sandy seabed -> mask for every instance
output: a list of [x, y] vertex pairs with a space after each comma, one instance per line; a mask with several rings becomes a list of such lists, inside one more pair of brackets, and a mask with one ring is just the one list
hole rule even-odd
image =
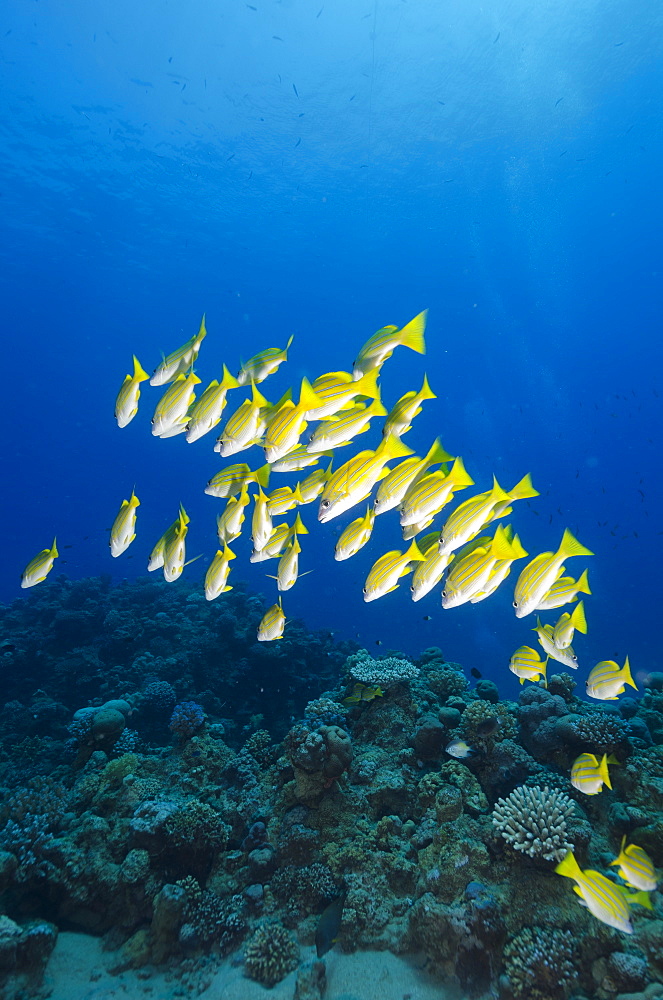
[[[104, 951], [100, 940], [83, 934], [65, 932], [60, 935], [46, 970], [44, 986], [51, 1000], [176, 1000], [193, 994], [178, 980], [158, 971], [127, 971], [113, 976], [107, 970], [114, 956]], [[442, 986], [438, 980], [421, 970], [412, 962], [384, 951], [347, 954], [334, 951], [325, 956], [327, 986], [323, 1000], [461, 1000], [460, 996]], [[270, 990], [244, 977], [241, 967], [227, 961], [219, 968], [208, 987], [198, 995], [205, 1000], [293, 1000], [296, 978], [296, 971]], [[302, 949], [302, 961], [315, 958], [314, 949]]]

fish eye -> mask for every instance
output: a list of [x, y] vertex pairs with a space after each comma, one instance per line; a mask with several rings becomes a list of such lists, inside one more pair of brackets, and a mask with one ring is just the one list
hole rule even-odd
[[518, 603], [517, 601], [513, 601], [513, 607], [516, 608], [518, 607]]
[[447, 592], [448, 591], [444, 590], [442, 592], [442, 597], [446, 597], [447, 596]]
[[326, 508], [328, 508], [330, 505], [330, 501], [328, 500], [325, 500], [321, 501], [321, 507]]
[[368, 593], [367, 588], [364, 587], [363, 589], [363, 593], [364, 595]]

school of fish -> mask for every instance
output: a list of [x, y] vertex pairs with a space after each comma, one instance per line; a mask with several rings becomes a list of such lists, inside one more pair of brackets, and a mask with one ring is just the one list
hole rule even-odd
[[[514, 563], [529, 556], [511, 525], [501, 523], [517, 501], [539, 496], [528, 473], [507, 491], [493, 478], [492, 488], [459, 502], [438, 528], [421, 535], [458, 493], [475, 485], [460, 456], [450, 455], [437, 438], [422, 458], [402, 441], [426, 402], [436, 398], [425, 374], [420, 389], [408, 391], [388, 410], [383, 403], [378, 382], [382, 366], [400, 346], [425, 354], [426, 310], [405, 325], [381, 327], [361, 348], [350, 371], [326, 372], [312, 380], [303, 377], [294, 398], [290, 389], [273, 404], [256, 388], [286, 362], [293, 338], [282, 348], [268, 348], [243, 363], [235, 377], [227, 367], [196, 396], [201, 380], [193, 370], [207, 332], [204, 315], [197, 333], [161, 361], [150, 377], [134, 354], [132, 373], [125, 376], [114, 405], [118, 427], [125, 428], [138, 413], [142, 382], [165, 389], [153, 410], [152, 434], [163, 439], [181, 434], [192, 444], [219, 426], [230, 396], [245, 386], [251, 394], [238, 402], [217, 436], [213, 450], [225, 459], [257, 446], [263, 450], [264, 462], [253, 469], [247, 462], [228, 465], [212, 476], [203, 490], [226, 503], [216, 519], [219, 546], [204, 576], [205, 598], [213, 601], [232, 588], [228, 581], [235, 555], [229, 546], [241, 535], [250, 508], [252, 562], [278, 560], [275, 575], [278, 597], [257, 626], [258, 641], [281, 639], [287, 622], [280, 596], [299, 580], [300, 537], [309, 534], [298, 511], [292, 523], [273, 520], [318, 500], [318, 522], [325, 523], [368, 501], [364, 514], [349, 522], [337, 539], [334, 555], [337, 562], [351, 558], [370, 542], [376, 516], [396, 509], [407, 548], [385, 552], [374, 561], [363, 587], [364, 602], [372, 602], [399, 588], [404, 577], [410, 577], [410, 598], [417, 602], [441, 584], [441, 603], [444, 610], [487, 599], [507, 579]], [[577, 595], [591, 595], [586, 568], [576, 580], [565, 572], [568, 559], [594, 555], [566, 529], [556, 550], [536, 554], [521, 570], [515, 583], [513, 605], [517, 619], [536, 613], [535, 635], [544, 655], [524, 644], [512, 654], [507, 667], [521, 680], [546, 685], [549, 659], [575, 670], [579, 661], [572, 644], [575, 632], [587, 633], [584, 603]], [[575, 890], [589, 910], [602, 921], [629, 934], [631, 904], [649, 905], [647, 895], [656, 885], [652, 862], [641, 848], [623, 843], [615, 864], [628, 889], [595, 872], [581, 871], [571, 852], [555, 870], [575, 881]], [[186, 546], [189, 518], [181, 504], [176, 518], [151, 549], [147, 570], [162, 569], [166, 582], [177, 580], [187, 564]], [[616, 701], [628, 685], [636, 688], [627, 656], [623, 668], [610, 659], [598, 662], [585, 681], [588, 698]], [[594, 795], [611, 786], [608, 764], [618, 765], [616, 757], [584, 752], [572, 763], [570, 783], [583, 794]], [[121, 505], [110, 530], [110, 555], [120, 557], [135, 540], [138, 500], [134, 489]], [[45, 580], [59, 554], [55, 542], [29, 561], [20, 585], [27, 589]], [[381, 444], [341, 460], [346, 449], [378, 419], [383, 418]], [[294, 473], [317, 466], [295, 484], [268, 489], [272, 473]], [[383, 695], [381, 689], [357, 685], [346, 702], [357, 703]], [[474, 752], [464, 741], [454, 740], [446, 751], [461, 760]], [[553, 623], [542, 623], [539, 614], [574, 604]]]

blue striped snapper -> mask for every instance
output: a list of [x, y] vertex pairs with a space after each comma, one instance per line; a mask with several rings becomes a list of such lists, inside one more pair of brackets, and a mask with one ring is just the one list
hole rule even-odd
[[404, 541], [409, 541], [414, 538], [431, 525], [434, 519], [434, 514], [419, 521], [402, 527], [402, 536]]
[[222, 551], [218, 549], [206, 573], [204, 583], [205, 598], [209, 601], [215, 600], [221, 594], [229, 591], [233, 588], [226, 583], [230, 572], [230, 561], [236, 558], [235, 554], [230, 550], [226, 543]]
[[575, 882], [574, 891], [583, 901], [590, 913], [606, 925], [628, 934], [634, 932], [630, 917], [630, 905], [639, 904], [651, 910], [652, 906], [647, 895], [641, 891], [630, 893], [627, 888], [616, 884], [596, 870], [581, 870], [572, 851], [556, 866], [555, 872], [571, 879]]
[[386, 466], [392, 459], [409, 455], [413, 452], [397, 438], [392, 436], [384, 439], [375, 451], [366, 450], [359, 453], [340, 467], [332, 474], [323, 491], [319, 505], [318, 520], [324, 523], [337, 516], [368, 497], [376, 483], [387, 475]]
[[460, 504], [449, 516], [440, 533], [439, 547], [441, 553], [453, 551], [475, 536], [482, 528], [493, 521], [511, 513], [510, 505], [514, 500], [540, 495], [533, 489], [529, 473], [507, 493], [502, 489], [495, 477], [493, 477], [493, 488], [489, 491], [474, 496]]
[[281, 598], [279, 597], [278, 603], [271, 606], [264, 614], [258, 626], [257, 633], [257, 641], [272, 641], [282, 638], [285, 625], [285, 616], [282, 609]]
[[278, 488], [272, 491], [268, 497], [268, 508], [269, 512], [272, 517], [284, 514], [293, 509], [304, 501], [303, 500], [297, 484], [294, 489], [288, 486]]
[[601, 792], [604, 784], [610, 789], [612, 788], [608, 768], [608, 756], [604, 753], [600, 760], [593, 753], [583, 753], [572, 763], [570, 779], [573, 786], [579, 791], [587, 795], [595, 795]]
[[584, 602], [580, 601], [576, 606], [571, 614], [567, 613], [562, 614], [554, 626], [552, 635], [555, 646], [559, 649], [567, 648], [571, 643], [576, 629], [584, 634], [587, 632], [587, 625], [584, 610]]
[[195, 400], [195, 386], [202, 381], [193, 371], [187, 375], [179, 373], [158, 402], [152, 420], [152, 435], [164, 438], [186, 431], [189, 409]]
[[434, 530], [419, 541], [419, 547], [424, 556], [424, 561], [415, 566], [410, 588], [412, 601], [417, 602], [429, 593], [441, 580], [445, 570], [455, 557], [453, 553], [441, 555], [437, 547], [438, 533]]
[[188, 530], [189, 519], [181, 510], [178, 519], [173, 526], [173, 531], [168, 533], [164, 543], [163, 552], [163, 569], [164, 577], [167, 582], [174, 582], [182, 573], [186, 560], [186, 537]]
[[198, 332], [176, 350], [164, 358], [151, 377], [149, 382], [153, 386], [159, 386], [169, 383], [179, 375], [187, 372], [195, 362], [198, 356], [202, 342], [207, 334], [205, 323], [205, 315], [203, 315]]
[[[587, 570], [585, 569], [577, 581], [570, 576], [560, 576], [552, 585], [537, 605], [534, 610], [551, 610], [576, 601], [580, 592], [591, 596], [591, 591], [589, 587]], [[561, 571], [564, 572], [564, 566]]]
[[591, 670], [586, 683], [586, 692], [589, 697], [599, 700], [618, 700], [618, 696], [625, 692], [625, 684], [637, 690], [637, 686], [631, 674], [629, 659], [627, 655], [623, 668], [620, 669], [617, 663], [611, 660], [601, 661]]
[[312, 434], [306, 447], [309, 453], [326, 452], [332, 449], [346, 446], [353, 443], [353, 437], [366, 432], [370, 429], [370, 420], [378, 416], [384, 416], [387, 412], [378, 397], [368, 406], [361, 404], [355, 406], [323, 421]]
[[119, 427], [123, 428], [128, 425], [137, 413], [140, 394], [140, 383], [151, 377], [144, 370], [135, 355], [133, 355], [133, 375], [127, 374], [116, 398], [114, 414]]
[[416, 541], [412, 542], [405, 554], [397, 550], [386, 553], [377, 560], [370, 569], [363, 589], [364, 601], [371, 602], [398, 588], [400, 578], [411, 572], [413, 568], [411, 564], [415, 562], [422, 562], [425, 558], [418, 548]]
[[389, 358], [398, 346], [407, 347], [419, 354], [425, 354], [425, 344], [424, 337], [428, 310], [424, 310], [402, 328], [393, 325], [383, 327], [370, 337], [363, 346], [353, 364], [353, 379], [358, 380], [371, 370], [380, 369], [385, 360]]
[[373, 530], [375, 515], [374, 511], [367, 507], [366, 514], [347, 525], [337, 540], [335, 548], [335, 561], [342, 561], [352, 557], [369, 541]]
[[133, 490], [129, 500], [123, 500], [119, 511], [111, 528], [109, 544], [112, 557], [119, 557], [129, 546], [135, 538], [136, 510], [140, 503]]
[[21, 589], [26, 589], [34, 586], [44, 581], [52, 569], [55, 560], [59, 555], [55, 537], [51, 548], [42, 550], [29, 562], [22, 573], [21, 584]]
[[[485, 600], [493, 594], [510, 573], [513, 562], [513, 560], [498, 560], [494, 565], [488, 580], [480, 591], [474, 594], [470, 599], [470, 603], [475, 604]], [[514, 535], [510, 525], [505, 527], [505, 532], [510, 541], [513, 539], [514, 546], [522, 548], [518, 534]]]
[[547, 681], [546, 674], [548, 657], [543, 660], [535, 649], [524, 644], [516, 650], [512, 655], [509, 662], [509, 670], [519, 678], [521, 686], [526, 680], [537, 682], [542, 678], [547, 688]]
[[289, 399], [284, 401], [270, 420], [267, 426], [264, 444], [265, 457], [268, 463], [275, 463], [298, 447], [300, 437], [307, 425], [307, 412], [315, 403], [318, 398], [307, 379], [303, 378], [301, 384], [298, 404]]
[[150, 573], [164, 566], [164, 554], [167, 543], [173, 539], [181, 521], [188, 525], [189, 519], [181, 503], [179, 509], [178, 518], [169, 526], [153, 548], [148, 559], [147, 569]]
[[270, 466], [265, 464], [253, 472], [247, 463], [239, 463], [226, 467], [212, 477], [205, 488], [204, 493], [220, 498], [225, 498], [239, 493], [244, 485], [257, 483], [263, 488], [267, 487], [270, 474]]
[[254, 498], [254, 508], [252, 518], [252, 534], [253, 548], [257, 552], [261, 551], [269, 540], [273, 530], [272, 518], [269, 512], [268, 501], [268, 497], [259, 485], [257, 494]]
[[564, 572], [563, 562], [568, 558], [580, 555], [594, 555], [591, 551], [578, 542], [569, 529], [565, 529], [559, 548], [556, 552], [544, 552], [533, 558], [522, 571], [516, 583], [513, 604], [518, 618], [524, 617], [535, 610], [548, 591]]
[[333, 452], [329, 451], [317, 453], [309, 453], [307, 449], [306, 445], [299, 445], [279, 460], [271, 464], [272, 471], [279, 473], [284, 473], [298, 471], [317, 464], [324, 457], [333, 457]]
[[327, 373], [316, 378], [313, 384], [313, 389], [317, 398], [317, 402], [313, 402], [307, 413], [307, 419], [310, 421], [323, 419], [353, 406], [354, 401], [359, 397], [364, 397], [376, 400], [380, 400], [380, 391], [377, 384], [378, 372], [369, 372], [358, 381], [354, 381], [351, 375], [345, 371]]
[[497, 563], [503, 561], [508, 564], [527, 555], [516, 535], [511, 541], [501, 524], [497, 529], [489, 545], [477, 547], [468, 554], [456, 559], [450, 569], [442, 593], [442, 608], [449, 609], [470, 601], [473, 596], [482, 592], [490, 580], [491, 573]]
[[221, 434], [218, 438], [214, 449], [224, 457], [228, 457], [259, 443], [266, 428], [271, 405], [253, 383], [251, 399], [245, 399], [228, 419]]
[[620, 877], [632, 887], [647, 892], [656, 890], [657, 884], [655, 870], [652, 860], [644, 849], [634, 844], [625, 845], [627, 838], [625, 834], [622, 839], [619, 855], [611, 862], [611, 866], [617, 866]]
[[274, 527], [267, 543], [260, 551], [254, 549], [250, 557], [250, 562], [255, 563], [268, 560], [274, 558], [279, 558], [289, 541], [297, 534], [308, 534], [308, 530], [303, 523], [298, 512], [293, 524], [289, 525], [285, 522]]
[[216, 518], [218, 539], [221, 545], [229, 544], [240, 536], [245, 518], [245, 509], [250, 502], [251, 498], [248, 492], [248, 484], [244, 482], [239, 497], [232, 496], [228, 498], [224, 511]]
[[230, 389], [238, 386], [237, 380], [231, 374], [225, 365], [223, 365], [222, 381], [213, 380], [195, 403], [189, 417], [186, 432], [186, 443], [192, 443], [213, 429], [220, 421], [222, 413], [225, 407], [227, 394]]
[[323, 491], [326, 484], [331, 476], [332, 471], [333, 459], [329, 464], [326, 469], [315, 469], [308, 477], [297, 483], [301, 499], [300, 504], [307, 504], [318, 498]]
[[[381, 514], [400, 505], [409, 489], [418, 482], [432, 465], [454, 460], [443, 447], [438, 437], [423, 458], [416, 456], [406, 459], [393, 468], [380, 484], [373, 506], [375, 514]], [[448, 470], [445, 464], [442, 471], [446, 474]]]
[[287, 358], [287, 353], [295, 336], [290, 336], [285, 348], [268, 348], [255, 355], [242, 365], [237, 376], [237, 382], [240, 387], [252, 383], [259, 384], [270, 375], [277, 371], [280, 366]]
[[425, 374], [420, 391], [413, 390], [403, 395], [394, 405], [387, 416], [383, 429], [383, 435], [393, 434], [400, 436], [408, 432], [411, 428], [413, 419], [422, 411], [422, 402], [438, 398], [430, 388]]
[[282, 592], [286, 591], [292, 588], [299, 577], [299, 556], [301, 552], [300, 544], [296, 533], [295, 533], [279, 560], [276, 576], [271, 577], [277, 581], [277, 589]]
[[458, 457], [454, 462], [450, 471], [446, 474], [442, 471], [430, 473], [417, 480], [414, 484], [409, 487], [399, 508], [401, 513], [400, 521], [401, 527], [419, 522], [427, 516], [436, 514], [450, 501], [455, 491], [462, 489], [475, 483], [465, 470], [462, 459]]
[[572, 646], [568, 646], [562, 650], [558, 649], [554, 642], [553, 635], [553, 626], [549, 624], [543, 625], [537, 615], [537, 626], [532, 630], [536, 632], [539, 643], [547, 655], [551, 658], [573, 669], [577, 669], [578, 665], [578, 658]]

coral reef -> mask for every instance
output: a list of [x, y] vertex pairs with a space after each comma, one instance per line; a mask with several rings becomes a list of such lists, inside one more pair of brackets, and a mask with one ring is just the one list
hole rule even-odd
[[297, 967], [299, 956], [299, 949], [295, 940], [285, 928], [277, 924], [271, 924], [258, 927], [245, 945], [244, 954], [245, 975], [267, 987], [272, 987], [282, 980], [286, 975]]
[[519, 786], [505, 799], [501, 799], [496, 803], [492, 818], [493, 826], [513, 849], [535, 858], [542, 858], [549, 861], [559, 861], [574, 847], [569, 838], [567, 821], [573, 816], [574, 806], [571, 800], [561, 792], [547, 788]]
[[576, 952], [573, 935], [570, 931], [544, 927], [525, 927], [515, 938], [506, 945], [504, 952], [505, 976], [513, 996], [518, 1000], [566, 1000], [576, 981]]

